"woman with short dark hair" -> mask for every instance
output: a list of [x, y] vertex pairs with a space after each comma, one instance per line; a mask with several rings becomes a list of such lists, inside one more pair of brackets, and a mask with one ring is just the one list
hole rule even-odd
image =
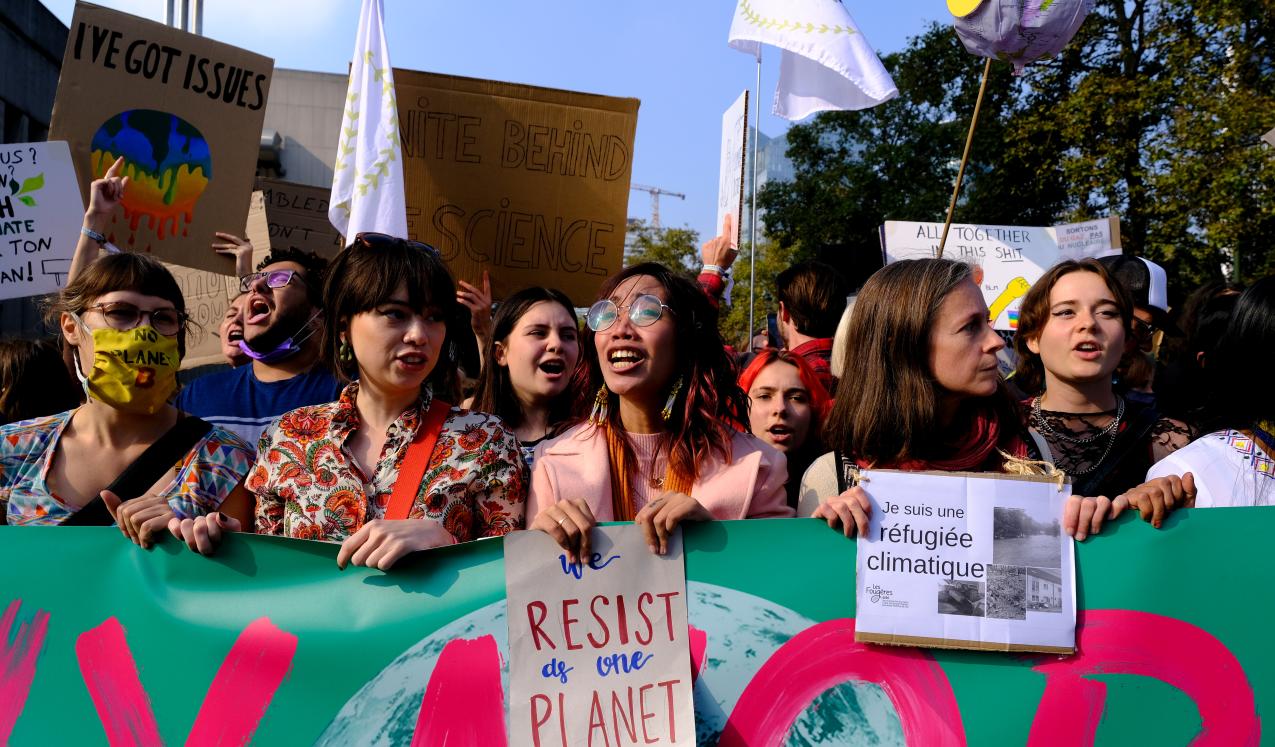
[[[452, 277], [433, 247], [381, 234], [360, 234], [332, 263], [325, 290], [324, 353], [345, 384], [337, 402], [295, 409], [283, 415], [263, 432], [248, 487], [257, 496], [256, 533], [342, 543], [336, 561], [387, 570], [410, 552], [508, 533], [523, 526], [527, 476], [515, 437], [497, 417], [457, 408], [455, 353], [450, 336], [462, 330]], [[211, 553], [224, 530], [237, 531], [244, 525], [216, 517], [172, 524], [169, 529], [199, 552]]]

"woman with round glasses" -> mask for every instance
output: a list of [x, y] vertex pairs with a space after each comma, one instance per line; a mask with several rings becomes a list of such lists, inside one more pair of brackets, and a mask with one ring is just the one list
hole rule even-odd
[[[247, 484], [257, 497], [256, 533], [342, 543], [336, 563], [388, 569], [410, 552], [508, 533], [523, 526], [527, 477], [516, 439], [497, 417], [455, 407], [455, 364], [449, 335], [461, 331], [454, 283], [444, 264], [431, 247], [380, 234], [361, 234], [334, 260], [325, 289], [324, 353], [345, 384], [337, 402], [291, 409], [265, 430], [258, 444], [257, 460]], [[238, 531], [244, 524], [212, 517], [173, 523], [169, 529], [199, 552], [211, 553], [224, 531]]]
[[[50, 322], [57, 322], [88, 401], [71, 411], [0, 427], [0, 513], [9, 525], [54, 525], [62, 523], [99, 523], [86, 517], [109, 510], [126, 536], [146, 547], [171, 518], [193, 518], [218, 510], [247, 521], [253, 501], [241, 485], [253, 458], [249, 447], [234, 435], [184, 414], [168, 402], [177, 390], [177, 373], [185, 348], [187, 324], [183, 295], [170, 272], [146, 255], [123, 253], [102, 257], [80, 271], [50, 306]], [[133, 494], [118, 495], [106, 489], [112, 485], [124, 493], [131, 485]], [[127, 468], [133, 477], [116, 480]]]
[[784, 490], [787, 474], [783, 454], [738, 428], [748, 426], [748, 407], [716, 327], [717, 316], [701, 288], [658, 264], [646, 263], [625, 269], [602, 286], [600, 300], [589, 309], [582, 347], [581, 411], [591, 405], [590, 418], [537, 449], [528, 513], [531, 527], [549, 533], [575, 558], [589, 555], [589, 529], [599, 521], [634, 521], [644, 527], [653, 552], [665, 553], [669, 534], [681, 521], [791, 516]]

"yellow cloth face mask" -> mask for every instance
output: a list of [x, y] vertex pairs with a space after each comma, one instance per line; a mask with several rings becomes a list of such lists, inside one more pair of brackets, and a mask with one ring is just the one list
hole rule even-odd
[[76, 373], [88, 396], [122, 411], [141, 414], [154, 414], [166, 404], [177, 388], [177, 373], [180, 363], [177, 338], [161, 335], [147, 324], [128, 330], [119, 330], [108, 327], [90, 330], [94, 344], [93, 368], [86, 377], [80, 370], [78, 352], [76, 356]]

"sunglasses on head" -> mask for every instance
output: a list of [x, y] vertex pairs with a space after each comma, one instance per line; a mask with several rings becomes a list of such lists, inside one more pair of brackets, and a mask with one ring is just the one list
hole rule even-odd
[[240, 292], [248, 292], [259, 281], [264, 281], [266, 286], [273, 289], [283, 288], [296, 278], [305, 283], [304, 276], [299, 275], [298, 271], [289, 269], [264, 272], [256, 272], [243, 276], [240, 280]]
[[600, 300], [590, 307], [585, 320], [593, 332], [600, 332], [610, 328], [617, 321], [621, 309], [628, 308], [628, 320], [637, 327], [647, 327], [658, 321], [666, 308], [673, 313], [673, 308], [663, 303], [656, 295], [644, 294], [637, 297], [627, 306], [621, 306], [608, 299]]
[[168, 337], [178, 334], [187, 318], [186, 314], [170, 307], [146, 311], [126, 301], [88, 306], [85, 311], [98, 311], [111, 328], [122, 331], [134, 329], [141, 324], [144, 318], [148, 318], [153, 329], [161, 335]]
[[401, 238], [378, 232], [359, 232], [354, 238], [354, 243], [371, 250], [390, 248], [391, 246], [405, 245], [409, 247], [426, 251], [438, 257], [438, 249], [426, 243]]

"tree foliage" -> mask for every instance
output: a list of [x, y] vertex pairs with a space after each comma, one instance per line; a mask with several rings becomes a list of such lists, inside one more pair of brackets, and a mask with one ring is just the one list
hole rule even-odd
[[[1202, 0], [1190, 4], [1161, 0], [1099, 0], [1074, 40], [1058, 57], [1015, 78], [1005, 64], [993, 62], [955, 221], [1014, 225], [1047, 225], [1114, 214], [1120, 217], [1125, 248], [1165, 264], [1177, 294], [1220, 275], [1230, 265], [1241, 281], [1275, 271], [1275, 149], [1259, 144], [1259, 135], [1275, 126], [1275, 5], [1269, 0]], [[886, 220], [942, 221], [980, 81], [983, 60], [965, 52], [950, 27], [934, 25], [884, 61], [898, 85], [901, 97], [867, 111], [825, 113], [789, 131], [789, 156], [797, 170], [794, 182], [767, 184], [759, 196], [768, 232], [781, 246], [797, 248], [796, 259], [815, 257], [840, 267], [854, 281], [860, 281], [881, 263], [877, 229]]]

